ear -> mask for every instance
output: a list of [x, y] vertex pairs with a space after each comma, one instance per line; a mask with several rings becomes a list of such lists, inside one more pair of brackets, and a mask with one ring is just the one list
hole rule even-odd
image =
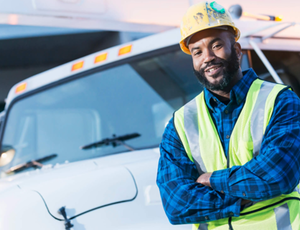
[[235, 41], [234, 47], [236, 54], [239, 60], [241, 60], [242, 55], [242, 51], [240, 43], [236, 42]]

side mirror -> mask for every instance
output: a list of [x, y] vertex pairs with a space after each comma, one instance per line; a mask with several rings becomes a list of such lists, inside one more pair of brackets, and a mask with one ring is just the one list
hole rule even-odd
[[230, 6], [230, 8], [228, 10], [231, 15], [233, 19], [239, 19], [242, 15], [242, 7], [238, 4]]

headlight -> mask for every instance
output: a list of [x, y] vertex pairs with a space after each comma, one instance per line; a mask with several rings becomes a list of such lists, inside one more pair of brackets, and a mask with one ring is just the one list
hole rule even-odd
[[10, 163], [14, 157], [15, 153], [15, 150], [13, 148], [9, 148], [11, 149], [5, 150], [1, 153], [0, 160], [0, 167], [4, 166]]

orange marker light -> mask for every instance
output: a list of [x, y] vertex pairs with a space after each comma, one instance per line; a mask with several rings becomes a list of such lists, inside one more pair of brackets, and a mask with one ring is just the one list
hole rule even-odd
[[27, 85], [26, 81], [25, 83], [22, 83], [16, 87], [15, 93], [20, 93], [26, 90]]
[[121, 48], [120, 48], [118, 56], [119, 55], [120, 56], [131, 52], [132, 46], [133, 45], [127, 45], [129, 46], [125, 46]]
[[107, 53], [102, 53], [104, 54], [101, 54], [97, 56], [96, 57], [94, 62], [95, 64], [106, 60], [107, 58]]
[[282, 21], [283, 20], [283, 16], [275, 16], [275, 21]]
[[73, 64], [72, 69], [72, 71], [74, 71], [82, 68], [84, 64], [84, 61], [80, 61], [80, 62]]

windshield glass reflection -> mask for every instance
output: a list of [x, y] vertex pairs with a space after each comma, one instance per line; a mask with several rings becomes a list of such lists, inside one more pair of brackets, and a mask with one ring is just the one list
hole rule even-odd
[[121, 65], [85, 76], [43, 91], [16, 102], [11, 109], [4, 132], [3, 145], [10, 146], [15, 151], [10, 163], [3, 165], [0, 170], [5, 171], [14, 166], [55, 153], [58, 156], [48, 161], [52, 164], [77, 161], [116, 153], [130, 151], [123, 145], [108, 145], [100, 148], [80, 149], [81, 146], [99, 141], [103, 139], [135, 133], [139, 133], [140, 137], [126, 140], [126, 144], [135, 149], [140, 149], [158, 146], [165, 126], [172, 116], [173, 112], [195, 96], [203, 89], [193, 75], [190, 56], [184, 54], [179, 49], [174, 51]]

